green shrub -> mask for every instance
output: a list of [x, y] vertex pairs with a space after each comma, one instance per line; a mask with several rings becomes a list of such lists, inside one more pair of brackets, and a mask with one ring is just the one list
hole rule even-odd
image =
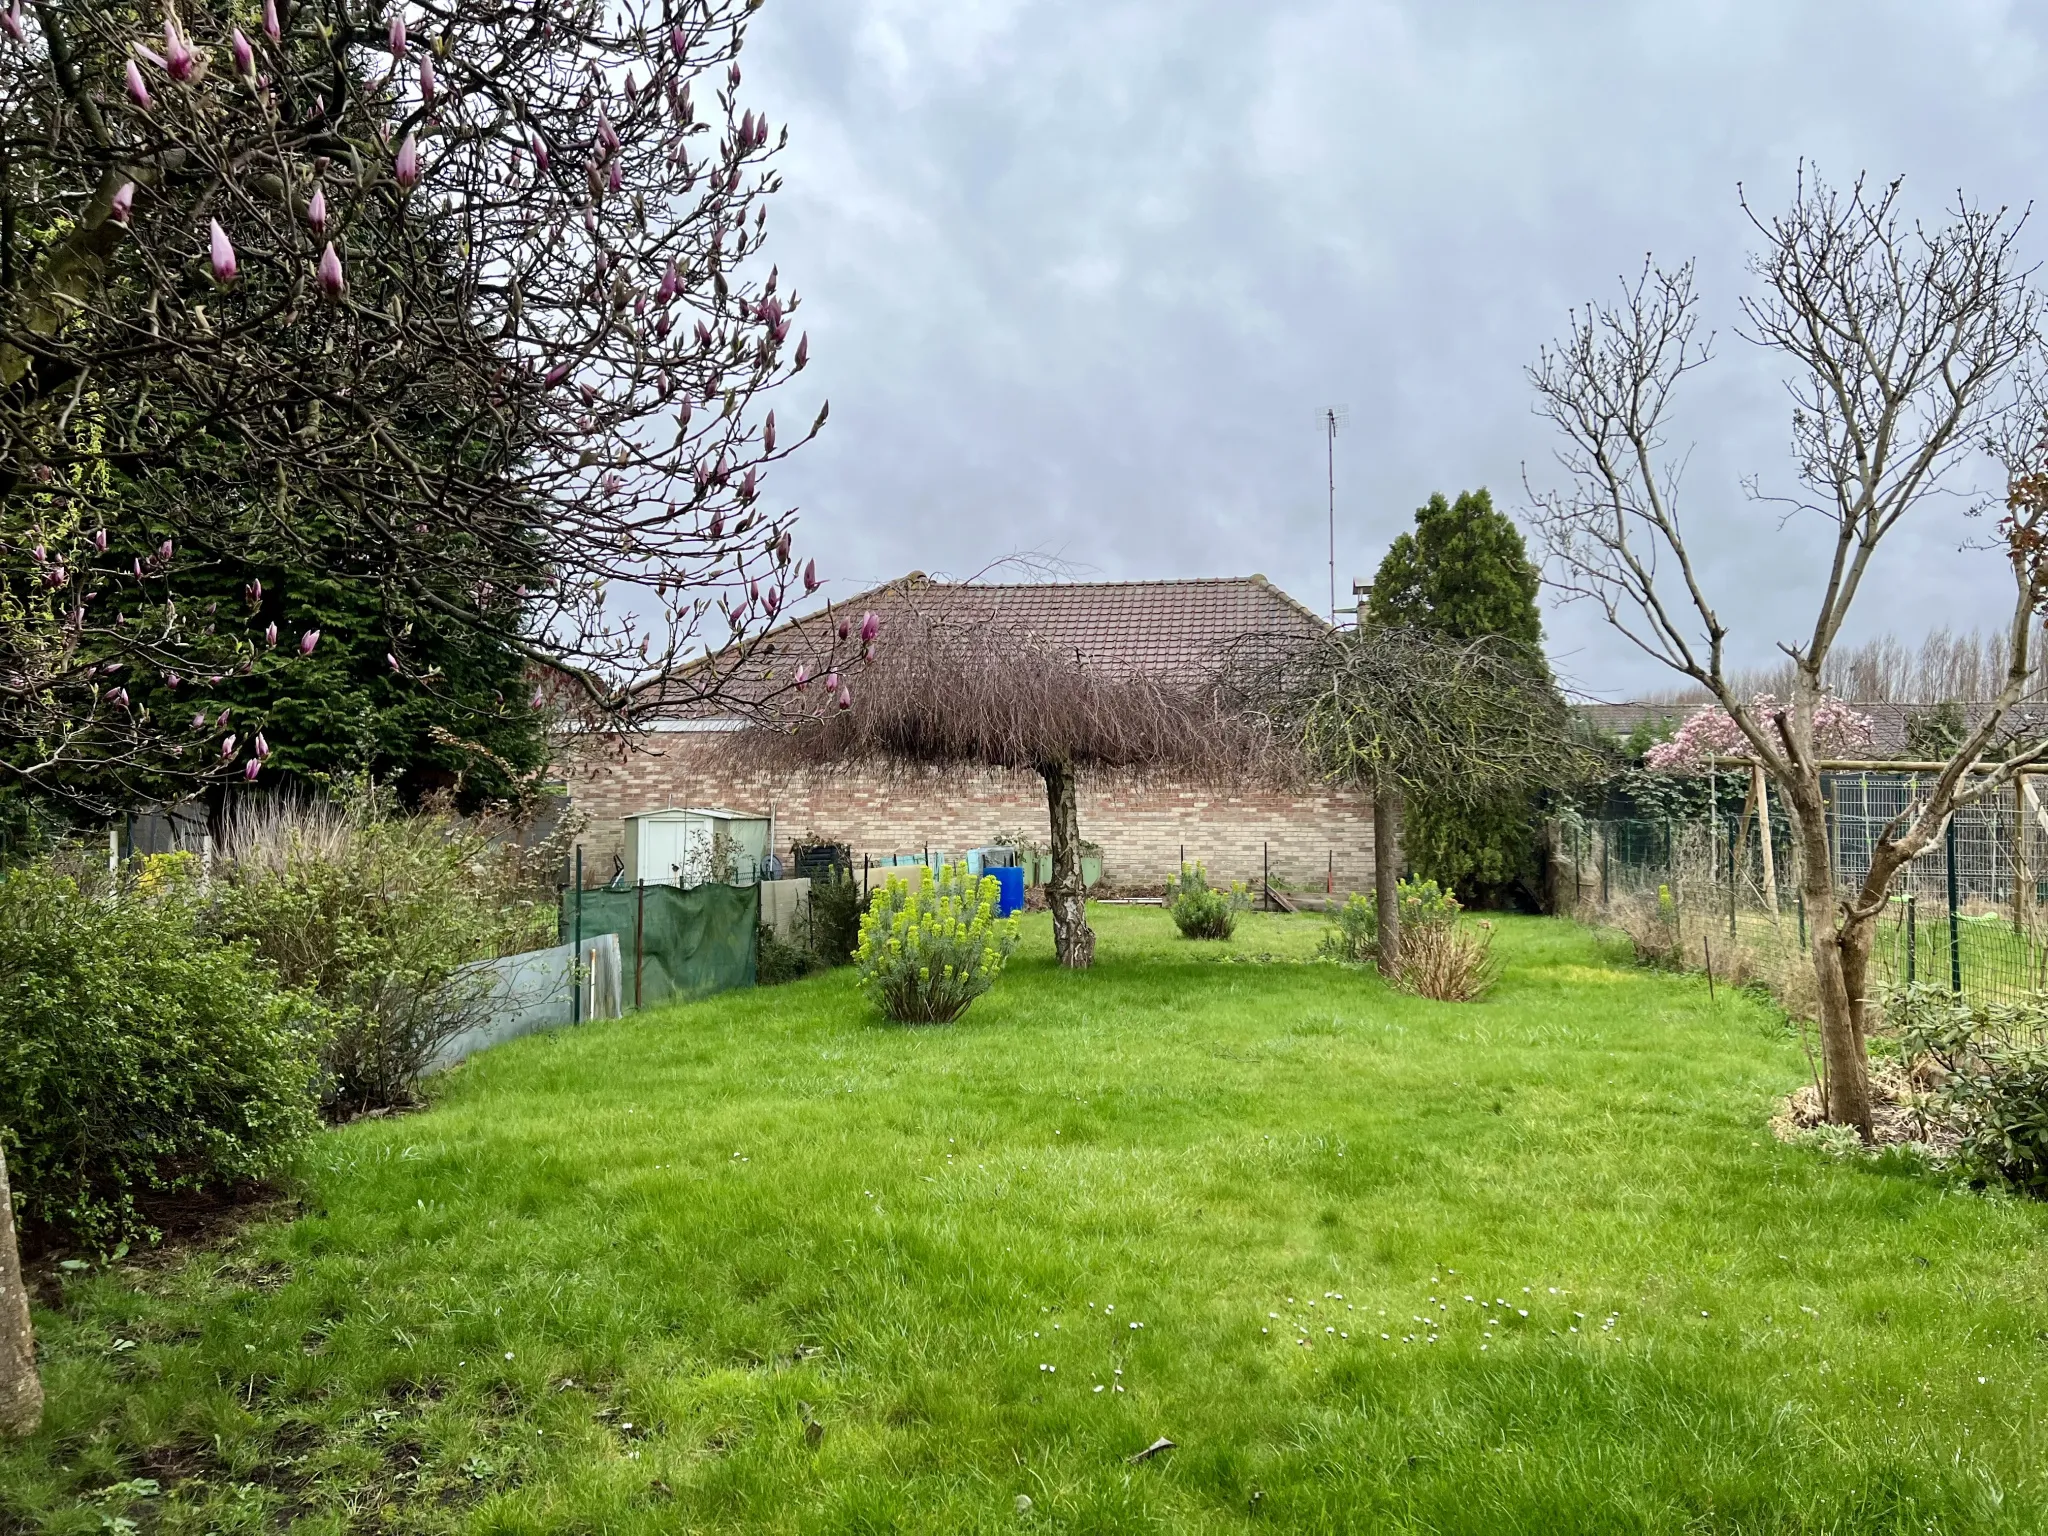
[[1168, 909], [1183, 936], [1192, 939], [1225, 940], [1233, 935], [1238, 914], [1249, 909], [1251, 902], [1248, 890], [1242, 882], [1234, 883], [1227, 892], [1213, 889], [1208, 884], [1205, 867], [1198, 863], [1183, 867], [1169, 892]]
[[[1378, 912], [1376, 892], [1353, 893], [1342, 906], [1329, 914], [1333, 930], [1325, 935], [1319, 952], [1325, 957], [1349, 963], [1366, 963], [1374, 960], [1377, 947]], [[1454, 895], [1429, 879], [1411, 879], [1398, 882], [1400, 923], [1404, 934], [1452, 924], [1462, 909]]]
[[137, 1198], [151, 1193], [217, 1192], [276, 1174], [299, 1142], [317, 1127], [319, 1012], [308, 1000], [281, 989], [245, 946], [223, 943], [208, 934], [193, 860], [181, 854], [147, 861], [138, 880], [90, 891], [42, 861], [0, 875], [0, 1134], [25, 1223], [70, 1234], [104, 1249], [135, 1238], [155, 1239]]
[[344, 1114], [411, 1102], [423, 1072], [443, 1044], [475, 1023], [488, 986], [483, 978], [461, 973], [468, 963], [550, 945], [556, 941], [553, 894], [536, 889], [529, 859], [488, 827], [439, 814], [395, 815], [388, 797], [363, 791], [336, 807], [274, 807], [236, 829], [216, 892], [217, 919], [225, 936], [248, 941], [288, 986], [316, 995], [327, 1007], [333, 1024], [325, 1055], [333, 1110]]
[[1446, 920], [1427, 920], [1403, 932], [1399, 959], [1392, 982], [1401, 990], [1436, 1001], [1467, 1002], [1479, 1001], [1498, 979], [1499, 967], [1491, 955], [1492, 925], [1482, 922], [1476, 929]]
[[825, 964], [807, 942], [787, 940], [770, 924], [758, 924], [757, 943], [756, 984], [762, 986], [780, 985], [802, 979], [824, 968]]
[[997, 919], [994, 914], [999, 888], [993, 876], [970, 882], [963, 865], [948, 864], [934, 876], [908, 882], [892, 875], [880, 891], [875, 892], [861, 923], [856, 959], [863, 989], [892, 1021], [912, 1023], [944, 1023], [959, 1018], [975, 998], [990, 989], [1018, 941], [1016, 917]]
[[836, 967], [852, 963], [858, 945], [866, 900], [859, 882], [849, 869], [835, 866], [829, 873], [813, 877], [807, 902], [808, 948], [822, 965]]
[[1921, 984], [1896, 990], [1886, 1002], [1886, 1020], [1898, 1030], [1902, 1053], [1910, 1063], [1935, 1065], [1937, 1081], [1925, 1109], [1958, 1137], [1958, 1162], [1984, 1178], [2001, 1180], [2034, 1197], [2048, 1197], [2048, 993], [2037, 993], [2017, 1003], [1972, 1003], [1947, 991]]

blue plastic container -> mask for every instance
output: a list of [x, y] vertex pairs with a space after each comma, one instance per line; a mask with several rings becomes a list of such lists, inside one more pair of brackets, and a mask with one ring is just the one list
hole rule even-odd
[[1005, 917], [1020, 911], [1024, 905], [1024, 871], [1020, 866], [990, 868], [985, 872], [997, 881], [999, 889], [996, 910], [997, 915]]

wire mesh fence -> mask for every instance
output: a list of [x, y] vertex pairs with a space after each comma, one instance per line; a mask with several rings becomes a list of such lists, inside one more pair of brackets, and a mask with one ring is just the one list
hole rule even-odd
[[[1797, 852], [1775, 791], [1761, 805], [1742, 779], [1735, 793], [1710, 793], [1683, 814], [1562, 815], [1554, 844], [1559, 904], [1654, 933], [1661, 924], [1675, 946], [1726, 973], [1739, 961], [1755, 971], [1803, 959], [1812, 923], [1829, 917], [1806, 911]], [[1955, 814], [1943, 836], [1895, 877], [1873, 948], [1873, 984], [1886, 989], [1909, 982], [1944, 986], [1975, 1001], [2009, 1001], [2048, 988], [2048, 811], [2031, 777]], [[1873, 849], [1888, 824], [1923, 799], [1931, 774], [1857, 772], [1824, 775], [1833, 886], [1840, 893], [1861, 890]]]

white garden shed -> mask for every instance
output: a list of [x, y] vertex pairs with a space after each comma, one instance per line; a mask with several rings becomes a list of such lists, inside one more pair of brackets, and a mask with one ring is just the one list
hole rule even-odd
[[708, 883], [755, 884], [772, 845], [773, 826], [771, 817], [718, 808], [669, 808], [625, 817], [624, 883], [693, 886]]

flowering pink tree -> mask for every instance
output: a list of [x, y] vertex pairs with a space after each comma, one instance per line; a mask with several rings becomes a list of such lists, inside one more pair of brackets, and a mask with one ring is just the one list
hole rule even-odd
[[[547, 698], [606, 728], [630, 727], [653, 700], [716, 699], [751, 662], [751, 640], [819, 579], [793, 547], [793, 512], [766, 499], [768, 470], [825, 421], [823, 406], [780, 424], [766, 397], [807, 365], [800, 302], [760, 254], [782, 133], [740, 99], [742, 28], [758, 0], [530, 2], [526, 0], [192, 0], [154, 18], [119, 0], [11, 0], [0, 17], [0, 584], [0, 753], [17, 781], [53, 788], [85, 769], [215, 761], [230, 732], [204, 698], [207, 681], [269, 654], [232, 614], [179, 611], [172, 547], [222, 560], [255, 546], [307, 561], [344, 546], [394, 615], [422, 614], [512, 647], [550, 681]], [[413, 673], [404, 623], [387, 638], [395, 672]], [[246, 775], [250, 743], [238, 740], [227, 769]], [[678, 671], [701, 648], [724, 659]]]
[[[1669, 740], [1651, 747], [1645, 755], [1645, 766], [1653, 771], [1673, 773], [1703, 773], [1718, 759], [1757, 763], [1755, 746], [1743, 728], [1723, 706], [1711, 705], [1698, 708]], [[1871, 720], [1838, 700], [1823, 697], [1814, 704], [1813, 729], [1815, 751], [1824, 757], [1845, 756], [1871, 751], [1875, 737]], [[1788, 709], [1769, 694], [1758, 694], [1749, 704], [1757, 719], [1774, 720]]]

